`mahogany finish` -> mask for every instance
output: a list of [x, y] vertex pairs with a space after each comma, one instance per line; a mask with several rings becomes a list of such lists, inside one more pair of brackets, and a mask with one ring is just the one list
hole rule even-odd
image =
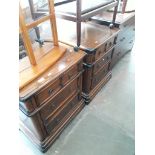
[[21, 89], [20, 90], [20, 96], [19, 100], [20, 114], [19, 112], [20, 120], [20, 128], [23, 133], [43, 152], [47, 151], [47, 150], [71, 120], [83, 109], [84, 105], [84, 101], [82, 98], [82, 83], [83, 63], [83, 59], [85, 55], [84, 51], [74, 52], [73, 48], [66, 46], [68, 45], [63, 45], [67, 50], [63, 57], [58, 60], [58, 61], [39, 77]]
[[[83, 93], [82, 94], [84, 98], [86, 103], [89, 103], [97, 93], [102, 86], [109, 80], [111, 76], [110, 65], [115, 45], [117, 40], [117, 36], [119, 32], [119, 29], [117, 28], [110, 29], [108, 26], [105, 26], [97, 24], [90, 22], [85, 22], [87, 23], [82, 23], [81, 32], [81, 44], [80, 49], [86, 52], [87, 54], [85, 58], [84, 59], [84, 64], [83, 83], [82, 89]], [[76, 24], [72, 22], [63, 20], [61, 19], [57, 19], [59, 41], [72, 46], [76, 46]], [[63, 22], [63, 28], [62, 30], [61, 26]], [[105, 76], [108, 75], [108, 77]]]

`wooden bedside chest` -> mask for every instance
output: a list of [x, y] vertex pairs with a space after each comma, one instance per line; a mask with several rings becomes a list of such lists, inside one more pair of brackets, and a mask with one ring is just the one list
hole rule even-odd
[[[82, 94], [84, 98], [86, 103], [89, 103], [97, 93], [107, 82], [111, 77], [110, 62], [111, 64], [112, 57], [116, 43], [117, 39], [117, 36], [119, 32], [119, 29], [117, 28], [110, 29], [108, 26], [105, 26], [97, 24], [90, 22], [85, 22], [87, 23], [82, 23], [81, 36], [81, 44], [80, 49], [86, 52], [87, 54], [85, 58], [84, 59], [84, 68], [85, 70], [83, 74], [83, 83]], [[68, 21], [61, 19], [57, 19], [57, 24], [59, 40], [60, 42], [76, 47], [76, 25], [74, 22]], [[62, 23], [63, 25], [63, 30], [62, 27]]]
[[85, 104], [82, 98], [82, 74], [84, 70], [83, 67], [83, 59], [86, 54], [82, 51], [76, 52], [71, 48], [67, 46], [67, 50], [63, 57], [61, 58], [51, 67], [39, 77], [26, 86], [20, 90], [19, 106], [20, 108], [19, 117], [20, 115], [20, 128], [29, 138], [41, 151], [45, 152], [60, 134], [67, 125], [83, 108]]

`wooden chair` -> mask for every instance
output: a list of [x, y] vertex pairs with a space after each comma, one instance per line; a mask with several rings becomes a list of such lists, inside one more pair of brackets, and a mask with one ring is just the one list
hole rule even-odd
[[[27, 24], [26, 23], [24, 19], [23, 11], [21, 7], [21, 5], [19, 5], [19, 24], [20, 26], [19, 33], [21, 33], [25, 47], [28, 57], [23, 58], [20, 62], [19, 79], [19, 89], [25, 88], [24, 87], [35, 79], [37, 78], [47, 70], [53, 65], [54, 65], [56, 61], [60, 59], [66, 51], [66, 48], [63, 47], [58, 44], [58, 39], [56, 23], [54, 7], [54, 0], [48, 0], [49, 10], [49, 15], [47, 15], [32, 22]], [[34, 50], [33, 49], [30, 38], [28, 32], [28, 30], [34, 28], [38, 25], [48, 20], [49, 20], [50, 20], [51, 27], [53, 38], [53, 43], [49, 43], [42, 47], [38, 48]]]

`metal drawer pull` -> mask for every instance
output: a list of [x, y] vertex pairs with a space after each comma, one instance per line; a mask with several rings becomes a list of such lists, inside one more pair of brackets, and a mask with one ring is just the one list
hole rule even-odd
[[53, 91], [53, 89], [49, 89], [48, 92], [49, 95], [51, 95]]
[[68, 74], [68, 75], [69, 80], [72, 76], [72, 74]]
[[132, 42], [133, 44], [133, 40], [132, 39], [129, 43], [131, 44]]
[[120, 39], [121, 42], [126, 39], [125, 38], [124, 36], [122, 39]]

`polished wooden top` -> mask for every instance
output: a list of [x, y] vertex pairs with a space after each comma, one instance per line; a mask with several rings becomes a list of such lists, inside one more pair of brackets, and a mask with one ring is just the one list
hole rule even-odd
[[28, 57], [23, 58], [20, 62], [19, 67], [19, 89], [21, 89], [41, 75], [44, 72], [53, 65], [63, 56], [67, 49], [61, 46], [54, 46], [50, 43], [48, 43], [44, 45], [46, 46], [41, 47], [34, 51], [34, 53], [36, 60], [37, 64], [34, 66], [31, 65], [29, 59], [28, 61]]
[[[19, 91], [19, 95], [21, 99], [26, 98], [30, 96], [34, 93], [39, 90], [48, 83], [57, 79], [60, 75], [66, 71], [75, 64], [82, 59], [86, 54], [82, 51], [80, 50], [77, 52], [74, 51], [73, 48], [66, 45], [63, 45], [63, 47], [67, 48], [67, 50], [63, 57], [60, 59], [51, 67], [45, 72], [41, 75], [26, 86]], [[61, 42], [60, 45], [62, 45]]]
[[[135, 12], [130, 12], [132, 13], [127, 13], [121, 14], [123, 13], [117, 13], [116, 19], [116, 23], [121, 24], [126, 21], [133, 16], [135, 16]], [[113, 12], [104, 12], [102, 13], [97, 15], [91, 18], [107, 21], [112, 21], [113, 16]]]
[[[119, 31], [119, 29], [117, 28], [111, 29], [107, 26], [105, 26], [97, 24], [90, 22], [85, 22], [81, 23], [82, 27], [81, 28], [81, 49], [92, 49], [96, 48], [102, 44], [107, 40], [118, 33]], [[57, 19], [57, 23], [58, 37], [60, 42], [66, 43], [73, 46], [76, 46], [76, 23], [74, 22], [69, 21], [61, 19]]]

